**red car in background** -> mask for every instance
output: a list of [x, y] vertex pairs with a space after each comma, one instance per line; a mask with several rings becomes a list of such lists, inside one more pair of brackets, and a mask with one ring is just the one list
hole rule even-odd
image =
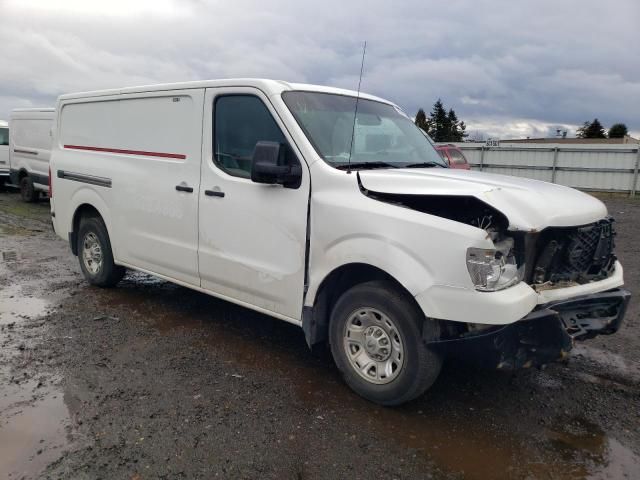
[[435, 145], [436, 149], [443, 159], [448, 162], [450, 168], [459, 169], [470, 170], [470, 166], [467, 160], [462, 152], [459, 148], [452, 144], [446, 145]]

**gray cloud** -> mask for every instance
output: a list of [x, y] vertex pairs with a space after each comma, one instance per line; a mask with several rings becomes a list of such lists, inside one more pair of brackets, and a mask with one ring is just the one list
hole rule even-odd
[[597, 116], [606, 126], [620, 120], [633, 131], [640, 132], [640, 51], [637, 47], [640, 4], [634, 0], [605, 3], [593, 1], [550, 1], [522, 2], [485, 0], [441, 2], [349, 2], [330, 0], [312, 3], [280, 0], [268, 2], [237, 0], [233, 2], [160, 0], [138, 3], [119, 0], [97, 3], [99, 10], [91, 11], [92, 2], [73, 0], [0, 0], [3, 15], [0, 30], [0, 118], [6, 118], [11, 107], [52, 104], [60, 93], [123, 86], [209, 78], [259, 76], [356, 88], [362, 40], [369, 42], [362, 90], [394, 100], [412, 116], [420, 105], [428, 110], [438, 96], [475, 130], [498, 136], [544, 135], [558, 124], [570, 129]]

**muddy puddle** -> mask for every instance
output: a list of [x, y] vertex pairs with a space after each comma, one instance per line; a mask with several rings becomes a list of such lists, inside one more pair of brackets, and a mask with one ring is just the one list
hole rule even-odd
[[50, 303], [45, 299], [29, 296], [24, 294], [24, 287], [17, 285], [10, 285], [2, 288], [0, 292], [0, 325], [5, 325], [14, 324], [23, 320], [33, 318], [45, 314]]
[[[302, 332], [299, 328], [174, 285], [137, 274], [129, 278], [116, 290], [98, 292], [105, 310], [114, 307], [137, 313], [163, 335], [184, 335], [184, 340], [204, 350], [213, 349], [223, 354], [228, 366], [238, 365], [238, 373], [250, 369], [258, 371], [267, 368], [294, 386], [299, 401], [306, 409], [319, 411], [318, 422], [330, 419], [356, 431], [388, 439], [423, 456], [447, 474], [472, 479], [542, 478], [575, 480], [597, 478], [638, 478], [640, 463], [638, 456], [594, 425], [582, 419], [557, 418], [528, 435], [514, 432], [507, 424], [503, 424], [500, 411], [478, 412], [478, 404], [457, 393], [456, 378], [453, 374], [453, 385], [447, 385], [447, 372], [434, 387], [433, 400], [426, 400], [414, 405], [392, 409], [377, 407], [356, 396], [342, 382], [335, 368], [329, 360], [315, 358], [308, 353]], [[550, 379], [542, 376], [542, 382], [547, 382], [550, 389], [559, 387]]]
[[[27, 321], [43, 316], [48, 312], [52, 305], [53, 298], [45, 298], [37, 295], [41, 292], [41, 284], [11, 284], [0, 287], [0, 478], [18, 479], [35, 477], [50, 463], [58, 458], [68, 443], [65, 429], [69, 423], [69, 413], [64, 401], [63, 394], [58, 386], [60, 378], [31, 369], [32, 377], [16, 374], [12, 366], [17, 365], [22, 367], [30, 364], [32, 343], [24, 330]], [[2, 259], [5, 263], [18, 261], [18, 256], [9, 252], [3, 252]]]
[[580, 479], [584, 478], [593, 479], [608, 478], [612, 479], [635, 478], [640, 474], [640, 458], [629, 449], [614, 438], [609, 437], [595, 424], [583, 418], [574, 418], [566, 424], [564, 430], [551, 430], [547, 432], [551, 448], [560, 454], [567, 465], [574, 466], [567, 471], [567, 478], [573, 478]]
[[59, 458], [68, 444], [66, 428], [69, 422], [69, 414], [61, 391], [47, 381], [45, 386], [40, 379], [17, 383], [12, 383], [10, 372], [0, 372], [3, 379], [0, 397], [0, 478], [14, 479], [33, 478], [49, 464]]

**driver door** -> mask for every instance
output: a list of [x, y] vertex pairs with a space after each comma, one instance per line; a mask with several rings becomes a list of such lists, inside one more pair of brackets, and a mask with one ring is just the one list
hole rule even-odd
[[[199, 270], [202, 287], [230, 300], [253, 307], [297, 323], [301, 318], [304, 288], [307, 216], [310, 183], [308, 168], [268, 98], [257, 89], [244, 87], [240, 88], [209, 88], [205, 92], [203, 151], [199, 208]], [[251, 179], [251, 160], [255, 144], [260, 141], [271, 141], [283, 143], [290, 149], [291, 157], [302, 165], [302, 182], [298, 188], [286, 188], [282, 186], [254, 183]]]

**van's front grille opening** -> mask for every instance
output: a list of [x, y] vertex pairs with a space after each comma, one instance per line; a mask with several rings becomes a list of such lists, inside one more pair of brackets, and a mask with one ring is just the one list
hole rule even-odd
[[568, 228], [550, 228], [541, 233], [536, 244], [536, 254], [530, 280], [533, 285], [556, 284], [582, 284], [607, 278], [613, 271], [616, 259], [614, 252], [614, 240], [615, 234], [613, 218], [608, 217], [600, 221], [585, 226]]

